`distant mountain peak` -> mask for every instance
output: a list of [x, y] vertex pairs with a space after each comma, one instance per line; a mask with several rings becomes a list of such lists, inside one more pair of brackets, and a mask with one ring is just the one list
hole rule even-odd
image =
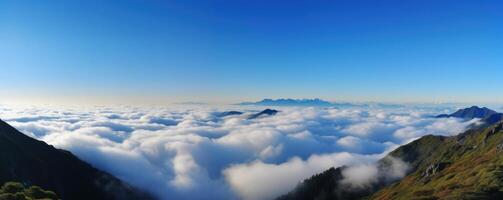
[[221, 112], [216, 114], [216, 116], [221, 117], [225, 117], [235, 115], [239, 115], [243, 114], [243, 112], [237, 111], [224, 111], [226, 112]]
[[454, 117], [466, 119], [483, 118], [481, 119], [487, 118], [494, 114], [497, 114], [497, 112], [486, 107], [470, 106], [472, 107], [457, 110], [457, 111], [451, 114], [443, 114], [435, 116], [438, 118]]
[[270, 106], [334, 106], [334, 103], [317, 98], [311, 99], [297, 99], [287, 98], [273, 99], [267, 98], [257, 102], [247, 102], [239, 103], [239, 105], [251, 105]]
[[271, 109], [267, 108], [269, 109], [266, 109], [258, 113], [250, 115], [248, 118], [249, 119], [253, 119], [258, 118], [262, 116], [269, 116], [277, 114], [280, 111], [272, 109]]

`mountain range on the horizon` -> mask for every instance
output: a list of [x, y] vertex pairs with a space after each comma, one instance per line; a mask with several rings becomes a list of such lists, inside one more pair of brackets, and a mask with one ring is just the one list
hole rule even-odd
[[296, 189], [278, 198], [278, 200], [296, 200], [300, 199], [313, 200], [328, 200], [377, 199], [381, 200], [398, 199], [432, 200], [441, 199], [503, 199], [503, 122], [501, 118], [496, 121], [497, 116], [503, 115], [487, 108], [481, 108], [475, 106], [459, 110], [452, 114], [439, 116], [443, 117], [456, 117], [467, 119], [482, 118], [483, 124], [473, 127], [465, 132], [451, 137], [427, 135], [400, 147], [391, 152], [377, 163], [379, 174], [393, 170], [390, 159], [399, 159], [408, 164], [408, 170], [403, 178], [392, 180], [388, 179], [384, 176], [378, 176], [375, 180], [357, 187], [351, 187], [344, 182], [344, 172], [349, 166], [344, 166], [336, 168], [331, 168], [304, 181], [298, 185]]
[[266, 106], [305, 106], [320, 107], [341, 106], [349, 106], [352, 104], [346, 103], [336, 103], [317, 98], [311, 99], [298, 99], [286, 98], [283, 98], [279, 99], [264, 99], [260, 101], [254, 102], [244, 102], [237, 104], [240, 105], [245, 105]]
[[[395, 109], [413, 105], [415, 106], [423, 104], [394, 103], [392, 102], [375, 102], [371, 101], [365, 102], [350, 102], [330, 101], [319, 98], [305, 99], [284, 98], [274, 99], [266, 98], [259, 101], [253, 102], [242, 102], [233, 105], [252, 106], [286, 106], [309, 107], [329, 107], [346, 108], [350, 107], [367, 108], [378, 108]], [[452, 103], [442, 103], [443, 105], [451, 107], [458, 104]], [[429, 104], [424, 102], [424, 105], [431, 105]], [[437, 106], [439, 104], [433, 104]]]

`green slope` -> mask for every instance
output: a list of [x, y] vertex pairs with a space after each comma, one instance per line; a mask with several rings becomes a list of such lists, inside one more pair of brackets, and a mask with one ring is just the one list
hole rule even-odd
[[471, 130], [459, 136], [434, 139], [431, 137], [425, 137], [413, 143], [400, 148], [391, 153], [391, 155], [403, 158], [407, 161], [407, 157], [418, 152], [418, 157], [414, 158], [409, 158], [409, 162], [414, 166], [414, 170], [400, 181], [382, 189], [369, 197], [371, 199], [503, 199], [503, 133], [502, 129], [503, 123], [498, 124], [481, 130]]
[[354, 199], [402, 199], [406, 200], [413, 199], [503, 199], [503, 121], [491, 126], [475, 127], [457, 136], [448, 137], [428, 135], [396, 149], [383, 159], [378, 162], [379, 169], [386, 169], [388, 157], [398, 158], [409, 164], [408, 174], [402, 179], [392, 182], [380, 181], [366, 188], [356, 190], [348, 188], [341, 184], [343, 167], [330, 169], [306, 180], [294, 190], [278, 198], [282, 200], [305, 199], [314, 199], [319, 200], [330, 199], [334, 200], [341, 199], [347, 200]]

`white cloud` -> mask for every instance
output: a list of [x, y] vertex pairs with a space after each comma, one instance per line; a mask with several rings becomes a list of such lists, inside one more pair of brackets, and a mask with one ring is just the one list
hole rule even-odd
[[[360, 176], [348, 176], [348, 182], [361, 183], [372, 181], [373, 166], [372, 162], [380, 158], [399, 145], [426, 134], [451, 135], [461, 132], [473, 121], [466, 122], [452, 118], [444, 119], [431, 118], [433, 110], [402, 107], [398, 109], [362, 108], [337, 109], [333, 108], [294, 108], [282, 107], [280, 112], [274, 116], [248, 120], [245, 116], [261, 110], [241, 107], [222, 108], [198, 107], [149, 108], [121, 107], [72, 108], [36, 107], [3, 109], [0, 117], [28, 135], [45, 141], [57, 147], [69, 150], [82, 159], [138, 187], [146, 189], [162, 199], [257, 199], [272, 198], [292, 189], [302, 180], [333, 166], [356, 165], [361, 167], [351, 168], [346, 174], [356, 174]], [[220, 118], [217, 113], [232, 109], [245, 112], [242, 116], [236, 115]], [[387, 175], [400, 177], [402, 171], [398, 169]]]
[[384, 158], [390, 165], [379, 166], [379, 164], [375, 162], [371, 163], [359, 164], [348, 167], [342, 170], [343, 180], [340, 182], [349, 186], [350, 188], [361, 189], [372, 187], [372, 184], [375, 184], [379, 182], [387, 182], [395, 180], [404, 177], [408, 169], [409, 169], [408, 164], [396, 158], [388, 156]]
[[239, 194], [241, 198], [249, 200], [271, 199], [288, 192], [303, 180], [317, 173], [319, 173], [331, 167], [336, 167], [344, 165], [350, 165], [357, 164], [361, 162], [375, 161], [379, 157], [375, 155], [367, 156], [363, 156], [355, 154], [345, 153], [334, 153], [323, 155], [314, 155], [305, 160], [295, 157], [286, 162], [279, 164], [269, 164], [258, 160], [250, 163], [235, 165], [225, 170], [224, 174], [227, 180], [235, 191]]
[[364, 165], [358, 165], [350, 167], [342, 171], [342, 174], [344, 178], [341, 182], [344, 184], [348, 184], [352, 187], [357, 188], [364, 188], [370, 186], [370, 184], [377, 183], [378, 179], [378, 169], [375, 165], [371, 164], [366, 164]]

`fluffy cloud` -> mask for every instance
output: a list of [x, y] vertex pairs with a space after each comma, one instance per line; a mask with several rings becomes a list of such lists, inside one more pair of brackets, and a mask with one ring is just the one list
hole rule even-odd
[[370, 187], [374, 184], [381, 182], [388, 182], [396, 180], [405, 176], [407, 171], [409, 168], [408, 164], [396, 158], [388, 156], [383, 159], [389, 163], [389, 165], [380, 165], [377, 162], [361, 164], [353, 165], [346, 168], [342, 171], [343, 179], [341, 183], [349, 186], [349, 188], [362, 189]]
[[378, 169], [375, 165], [371, 165], [368, 164], [364, 165], [358, 165], [350, 167], [349, 168], [342, 171], [343, 176], [344, 178], [342, 181], [343, 184], [349, 184], [351, 187], [356, 188], [364, 188], [370, 186], [370, 184], [377, 183], [378, 179], [378, 173], [379, 173]]
[[314, 155], [305, 160], [295, 157], [286, 162], [279, 164], [273, 164], [265, 163], [259, 160], [245, 164], [234, 165], [224, 171], [224, 174], [227, 180], [240, 197], [244, 199], [272, 199], [291, 190], [302, 180], [308, 178], [314, 174], [319, 173], [333, 166], [352, 165], [359, 164], [365, 162], [375, 161], [380, 156], [374, 155], [365, 156], [343, 152], [345, 153], [337, 153], [321, 155]]
[[[451, 135], [459, 133], [476, 120], [466, 122], [458, 119], [450, 118], [436, 119], [429, 116], [437, 113], [435, 109], [414, 107], [384, 108], [375, 107], [338, 109], [334, 108], [282, 108], [278, 115], [250, 120], [246, 117], [264, 108], [237, 107], [213, 108], [206, 106], [189, 107], [157, 108], [115, 107], [69, 108], [41, 107], [4, 108], [0, 117], [26, 134], [60, 148], [66, 149], [98, 168], [108, 172], [135, 186], [148, 190], [162, 199], [269, 199], [287, 192], [304, 179], [331, 167], [353, 165], [344, 172], [347, 183], [357, 187], [371, 182], [382, 173], [376, 169], [375, 161], [396, 147], [426, 134]], [[385, 173], [389, 177], [402, 177], [404, 168], [398, 161], [397, 168]], [[219, 113], [230, 110], [243, 111], [244, 115], [234, 115], [222, 117]]]

